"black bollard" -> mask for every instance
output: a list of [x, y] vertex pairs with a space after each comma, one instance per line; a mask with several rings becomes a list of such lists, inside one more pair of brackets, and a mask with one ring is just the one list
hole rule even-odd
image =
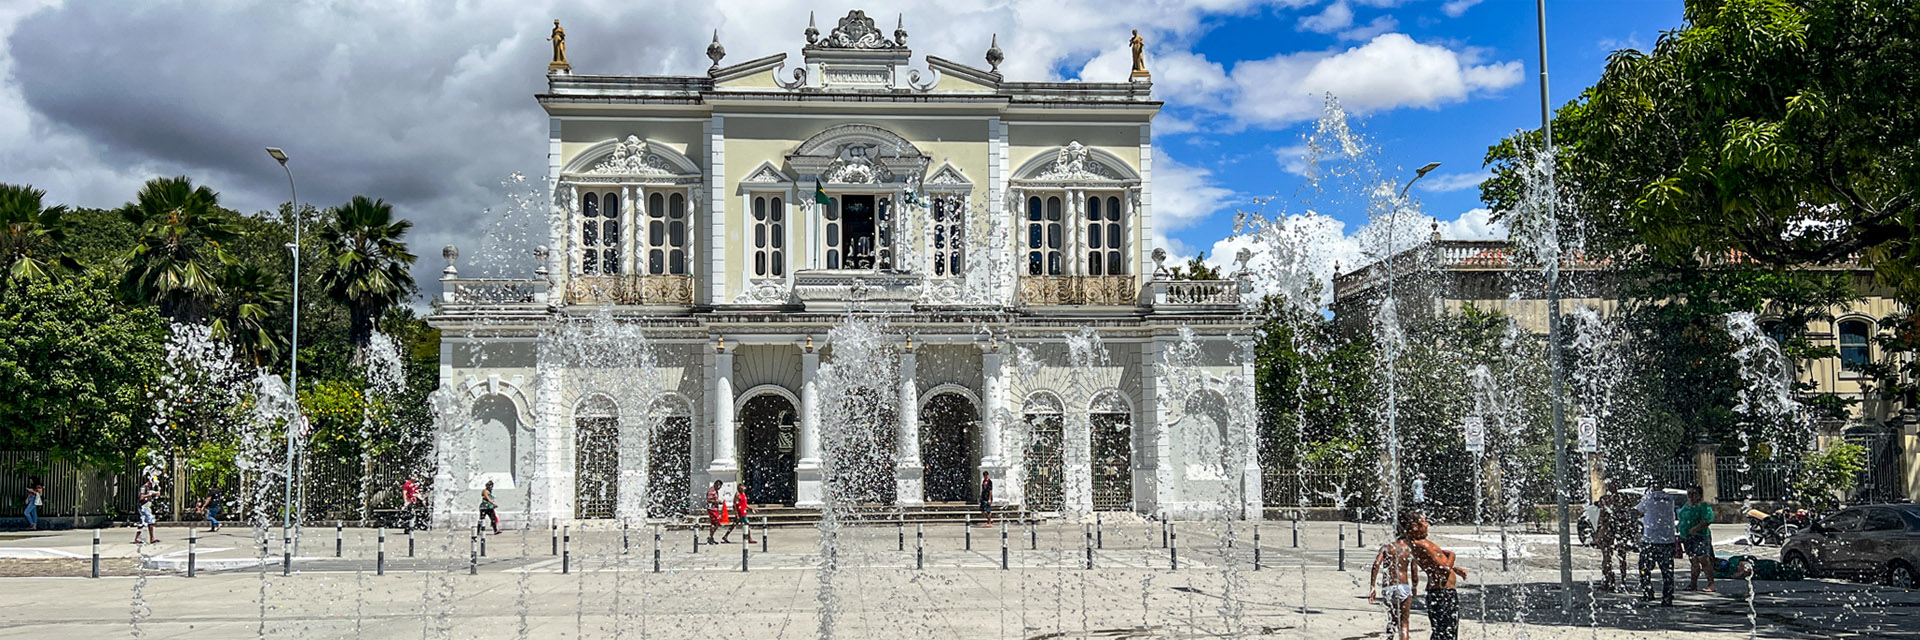
[[336, 522], [336, 558], [343, 557], [343, 522], [338, 520]]
[[621, 527], [622, 555], [627, 554], [630, 550], [630, 545], [629, 528], [627, 520], [623, 518], [621, 521]]
[[190, 529], [188, 541], [187, 566], [187, 577], [191, 578], [196, 577], [197, 547], [197, 534], [194, 530]]
[[91, 578], [99, 578], [100, 560], [100, 535], [98, 529], [96, 529], [93, 536], [92, 545], [91, 568]]
[[697, 525], [692, 529], [693, 553], [698, 554], [701, 544]]
[[1364, 537], [1364, 527], [1360, 525], [1356, 525], [1356, 548], [1365, 548]]
[[559, 540], [559, 527], [556, 521], [550, 519], [550, 530], [552, 538], [552, 547], [551, 554], [556, 556], [560, 555]]
[[283, 558], [282, 575], [286, 576], [290, 575], [291, 559], [291, 538], [283, 534], [283, 542], [282, 551]]
[[[747, 538], [743, 537], [741, 544], [741, 556], [742, 562], [741, 564], [742, 572], [747, 572], [749, 564], [749, 553], [750, 547]], [[751, 524], [749, 521], [746, 526], [750, 535]]]
[[1001, 550], [1001, 562], [1003, 570], [1009, 570], [1009, 558], [1008, 535], [1007, 523], [1003, 520], [1001, 523]]
[[385, 557], [386, 557], [385, 546], [385, 537], [384, 526], [378, 530], [377, 539], [376, 575], [384, 575]]
[[897, 521], [898, 546], [898, 550], [904, 551], [904, 518]]
[[1090, 530], [1082, 532], [1086, 540], [1083, 546], [1085, 550], [1085, 568], [1091, 571], [1094, 567], [1094, 535]]
[[1346, 539], [1346, 534], [1344, 524], [1339, 524], [1339, 540], [1337, 545], [1338, 571], [1345, 571], [1346, 548], [1344, 543]]
[[1170, 570], [1178, 570], [1177, 547], [1177, 531], [1174, 530], [1171, 522], [1166, 523], [1166, 531], [1168, 538], [1168, 546], [1170, 562]]
[[[762, 533], [761, 540], [761, 551], [764, 553], [768, 551], [769, 526], [768, 517], [763, 515], [761, 526]], [[749, 528], [751, 526], [749, 522]]]
[[1169, 523], [1165, 520], [1161, 520], [1162, 546], [1164, 548], [1168, 548], [1169, 544]]
[[483, 529], [477, 525], [475, 535], [478, 541], [478, 550], [480, 557], [486, 557], [488, 554], [488, 539]]
[[1096, 522], [1094, 526], [1094, 544], [1096, 549], [1104, 549], [1103, 538], [1103, 518], [1101, 514], [1096, 512]]
[[570, 529], [566, 527], [562, 527], [562, 551], [561, 555], [563, 563], [563, 574], [570, 574]]
[[470, 536], [470, 552], [469, 575], [477, 575], [478, 559], [478, 541], [480, 537], [477, 533]]
[[1030, 538], [1030, 550], [1037, 550], [1037, 523], [1030, 521], [1028, 523]]
[[661, 529], [657, 524], [653, 536], [653, 557], [652, 572], [657, 573], [661, 572]]
[[1501, 563], [1503, 572], [1509, 571], [1509, 565], [1507, 535], [1504, 522], [1502, 523], [1500, 530]]
[[1292, 537], [1291, 548], [1299, 548], [1299, 512], [1296, 511], [1292, 520]]
[[922, 570], [924, 567], [924, 527], [920, 524], [916, 524], [916, 570]]
[[1259, 526], [1257, 523], [1253, 526], [1252, 539], [1253, 569], [1256, 571], [1260, 570], [1262, 562], [1261, 539]]
[[413, 530], [408, 530], [407, 533], [407, 557], [412, 558], [415, 554], [415, 539]]
[[964, 530], [965, 550], [971, 551], [971, 518], [970, 514], [965, 515]]

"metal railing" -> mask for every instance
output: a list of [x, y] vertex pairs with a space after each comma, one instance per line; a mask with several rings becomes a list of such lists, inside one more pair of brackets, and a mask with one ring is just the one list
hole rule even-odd
[[1723, 502], [1749, 499], [1764, 501], [1786, 500], [1792, 496], [1794, 478], [1802, 471], [1799, 463], [1779, 461], [1751, 462], [1739, 456], [1717, 456], [1715, 462], [1715, 474], [1719, 500]]
[[547, 281], [543, 279], [494, 279], [445, 278], [442, 302], [449, 306], [531, 304], [544, 303], [547, 297]]

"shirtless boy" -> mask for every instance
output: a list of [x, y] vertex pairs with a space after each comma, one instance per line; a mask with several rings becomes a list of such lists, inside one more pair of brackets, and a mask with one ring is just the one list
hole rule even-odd
[[[1403, 517], [1397, 525], [1396, 538], [1380, 549], [1371, 568], [1369, 581], [1374, 587], [1370, 588], [1368, 599], [1370, 604], [1376, 601], [1378, 587], [1384, 584], [1389, 620], [1389, 634], [1400, 640], [1410, 640], [1410, 620], [1414, 581], [1418, 579], [1418, 570], [1413, 565], [1411, 541], [1409, 537], [1411, 528], [1409, 520]], [[1381, 580], [1380, 575], [1383, 567], [1386, 571], [1386, 580]]]
[[1467, 570], [1455, 566], [1455, 553], [1442, 549], [1428, 538], [1428, 524], [1424, 517], [1416, 513], [1402, 515], [1402, 521], [1407, 523], [1412, 556], [1415, 563], [1428, 576], [1427, 605], [1432, 631], [1431, 640], [1456, 640], [1458, 636], [1458, 616], [1459, 604], [1456, 590], [1458, 578], [1467, 576]]

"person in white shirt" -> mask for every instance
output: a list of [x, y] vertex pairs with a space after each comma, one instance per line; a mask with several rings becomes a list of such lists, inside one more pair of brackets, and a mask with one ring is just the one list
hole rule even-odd
[[1415, 505], [1419, 505], [1424, 506], [1427, 500], [1425, 485], [1424, 473], [1418, 473], [1412, 481], [1412, 499]]
[[1649, 480], [1647, 489], [1636, 507], [1642, 518], [1642, 543], [1639, 555], [1640, 582], [1644, 601], [1652, 601], [1651, 570], [1658, 565], [1663, 577], [1662, 605], [1672, 606], [1674, 590], [1674, 559], [1678, 541], [1676, 527], [1676, 511], [1678, 496], [1667, 493], [1659, 479]]

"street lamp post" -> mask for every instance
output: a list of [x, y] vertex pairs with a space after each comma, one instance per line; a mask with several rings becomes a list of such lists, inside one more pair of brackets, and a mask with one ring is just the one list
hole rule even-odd
[[[1560, 339], [1561, 314], [1560, 293], [1560, 253], [1557, 245], [1551, 256], [1552, 263], [1546, 266], [1549, 325], [1548, 329], [1550, 366], [1552, 372], [1551, 407], [1554, 444], [1553, 479], [1556, 497], [1561, 587], [1563, 611], [1571, 612], [1573, 608], [1569, 499], [1565, 483], [1567, 462], [1564, 393], [1565, 372]], [[1540, 66], [1539, 70], [1542, 126], [1545, 154], [1546, 222], [1558, 225], [1556, 210], [1558, 197], [1554, 181], [1557, 159], [1554, 155], [1548, 87], [1545, 0], [1536, 0]]]
[[[1387, 444], [1388, 448], [1387, 459], [1390, 466], [1386, 480], [1390, 483], [1391, 509], [1388, 520], [1397, 526], [1400, 515], [1400, 467], [1397, 431], [1397, 393], [1396, 376], [1390, 371], [1397, 359], [1398, 354], [1393, 341], [1388, 341], [1386, 365], [1389, 369], [1386, 376], [1387, 394], [1387, 423], [1388, 429]], [[1399, 314], [1395, 288], [1395, 267], [1392, 263], [1396, 258], [1393, 243], [1396, 226], [1393, 219], [1404, 206], [1408, 192], [1413, 184], [1441, 165], [1439, 162], [1430, 162], [1416, 169], [1416, 175], [1403, 186], [1394, 202], [1394, 215], [1390, 216], [1388, 223], [1386, 260], [1387, 284], [1387, 301], [1395, 305], [1395, 316]]]
[[302, 427], [301, 412], [298, 403], [298, 364], [300, 297], [300, 246], [302, 238], [302, 221], [297, 198], [297, 191], [288, 164], [289, 157], [279, 147], [267, 147], [266, 151], [282, 167], [288, 178], [295, 231], [294, 242], [289, 247], [292, 253], [292, 321], [290, 381], [289, 385], [292, 402], [292, 412], [287, 429], [287, 468], [285, 479], [283, 522], [283, 574], [290, 571], [293, 518], [294, 509], [293, 486], [295, 470], [295, 432]]

